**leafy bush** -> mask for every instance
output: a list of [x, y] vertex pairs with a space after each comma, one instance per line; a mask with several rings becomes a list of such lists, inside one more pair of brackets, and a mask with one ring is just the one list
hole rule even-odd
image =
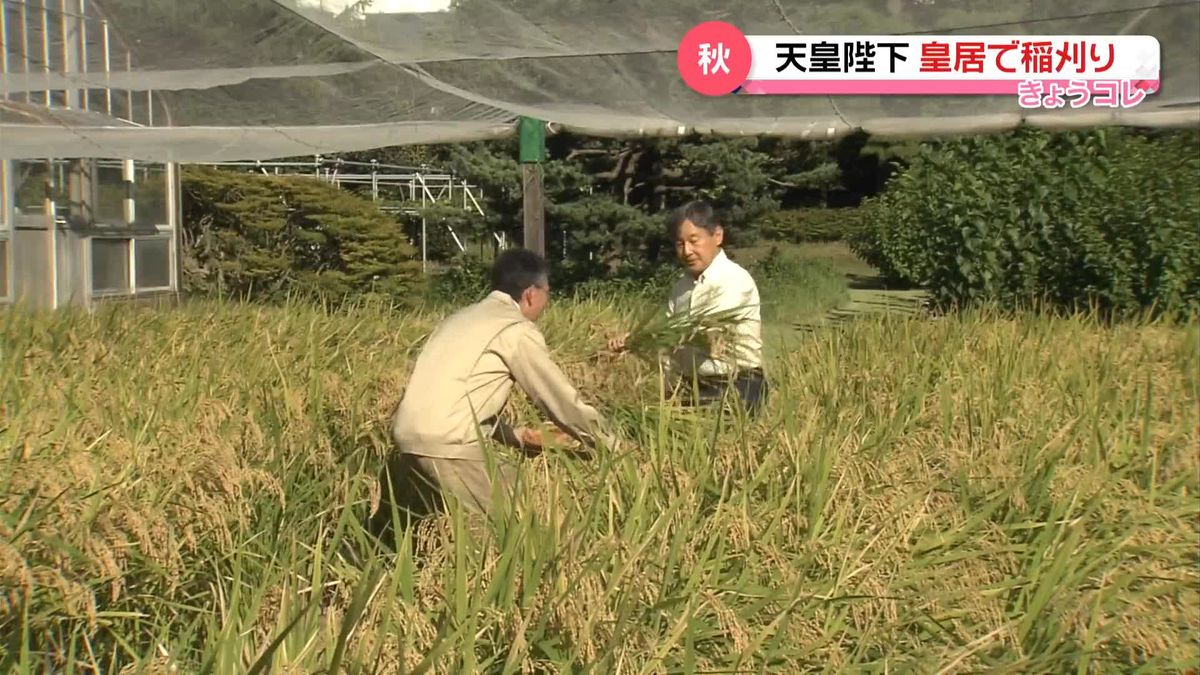
[[486, 295], [490, 286], [490, 266], [474, 255], [460, 255], [453, 260], [442, 270], [433, 276], [430, 286], [430, 296], [434, 302], [455, 305], [463, 305], [478, 301]]
[[462, 254], [455, 240], [455, 235], [463, 246], [476, 246], [482, 237], [486, 243], [489, 239], [486, 219], [476, 211], [466, 209], [452, 203], [440, 202], [424, 206], [414, 205], [413, 214], [404, 216], [411, 239], [416, 245], [420, 247], [421, 227], [421, 218], [425, 217], [426, 254], [430, 260], [445, 261], [454, 259]]
[[[550, 251], [551, 283], [555, 298], [613, 299], [664, 303], [669, 290], [681, 271], [675, 264], [623, 264], [613, 273], [596, 272], [597, 276], [588, 276], [577, 264], [557, 259]], [[428, 297], [436, 304], [460, 306], [477, 301], [487, 294], [490, 283], [491, 263], [469, 254], [458, 256], [447, 263], [445, 267], [432, 276]]]
[[1056, 134], [1024, 130], [1005, 136], [958, 140], [922, 151], [881, 197], [870, 200], [864, 212], [865, 229], [851, 241], [855, 252], [892, 279], [926, 286], [939, 303], [964, 306], [984, 301], [1012, 307], [1036, 300], [1071, 309], [1090, 304], [1108, 312], [1122, 313], [1150, 307], [1186, 313], [1200, 309], [1200, 153], [1195, 132], [1148, 136], [1113, 130]]
[[758, 221], [755, 228], [762, 237], [774, 241], [783, 241], [797, 243], [839, 241], [860, 229], [863, 215], [859, 209], [851, 208], [828, 209], [824, 208], [812, 208], [775, 211], [765, 216]]
[[331, 301], [372, 294], [399, 298], [420, 284], [420, 264], [414, 261], [415, 252], [396, 221], [379, 211], [370, 201], [316, 179], [254, 175], [193, 166], [183, 174], [185, 238], [184, 283], [189, 291], [202, 295], [237, 296], [274, 301], [290, 296], [317, 296]]
[[[550, 204], [547, 208], [547, 253], [555, 267], [556, 286], [563, 288], [589, 280], [638, 274], [664, 245], [665, 238], [660, 220], [649, 216], [639, 209], [602, 196], [592, 196], [562, 204]], [[564, 247], [566, 256], [557, 255]]]

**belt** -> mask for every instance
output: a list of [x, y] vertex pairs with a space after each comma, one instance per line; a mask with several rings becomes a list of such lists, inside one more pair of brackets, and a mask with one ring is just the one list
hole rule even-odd
[[[756, 378], [765, 379], [764, 371], [760, 366], [753, 368], [740, 370], [735, 373], [732, 379], [737, 380]], [[697, 378], [700, 382], [711, 383], [721, 383], [730, 381], [730, 376], [726, 375], [714, 375], [712, 376], [702, 376]]]

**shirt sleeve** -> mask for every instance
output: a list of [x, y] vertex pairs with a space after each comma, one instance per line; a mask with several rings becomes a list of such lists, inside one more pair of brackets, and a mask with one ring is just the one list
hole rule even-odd
[[612, 437], [602, 429], [604, 420], [597, 410], [583, 401], [579, 393], [552, 358], [542, 334], [530, 326], [519, 325], [506, 330], [501, 336], [505, 341], [504, 357], [517, 384], [550, 419], [565, 432], [582, 442], [594, 445], [599, 440], [611, 443]]
[[747, 333], [755, 324], [751, 322], [759, 313], [757, 290], [752, 280], [738, 276], [715, 287], [707, 311], [714, 312], [737, 311], [737, 315], [742, 319], [731, 331], [732, 335], [714, 335], [712, 347], [708, 358], [698, 365], [699, 372], [711, 375], [724, 376], [733, 372], [734, 368], [731, 358], [741, 342], [755, 337]]

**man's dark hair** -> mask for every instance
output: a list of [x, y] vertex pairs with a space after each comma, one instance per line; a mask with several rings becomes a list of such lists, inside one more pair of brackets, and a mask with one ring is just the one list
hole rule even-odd
[[716, 230], [721, 224], [719, 218], [710, 204], [701, 200], [696, 200], [672, 210], [668, 218], [668, 237], [673, 240], [678, 236], [679, 229], [685, 221], [690, 221], [697, 227], [703, 229], [710, 234], [714, 234]]
[[536, 253], [527, 249], [516, 248], [503, 251], [496, 259], [493, 265], [491, 275], [491, 290], [505, 292], [517, 302], [525, 290], [532, 286], [544, 284], [548, 278], [549, 269], [546, 260]]

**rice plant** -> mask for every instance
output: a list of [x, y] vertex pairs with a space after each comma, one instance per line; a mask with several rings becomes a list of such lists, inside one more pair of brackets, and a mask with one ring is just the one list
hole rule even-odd
[[[661, 405], [654, 366], [603, 352], [605, 334], [638, 326], [639, 314], [607, 300], [557, 303], [544, 320], [548, 341], [584, 393], [617, 421], [629, 443], [585, 462], [552, 452], [524, 460], [512, 514], [485, 522], [458, 511], [420, 523], [385, 549], [361, 525], [379, 502], [376, 474], [390, 446], [386, 429], [417, 347], [439, 317], [373, 306], [336, 310], [201, 303], [159, 313], [121, 307], [93, 314], [7, 311], [0, 344], [0, 668], [16, 673], [753, 672], [1177, 672], [1198, 666], [1200, 633], [1198, 401], [1200, 333], [1195, 325], [1155, 321], [1107, 326], [1087, 318], [973, 312], [933, 322], [883, 316], [804, 336], [767, 361], [774, 393], [762, 417], [749, 422]], [[693, 330], [644, 324], [641, 354], [677, 343]], [[537, 423], [533, 408], [518, 400], [511, 411], [520, 425]]]

